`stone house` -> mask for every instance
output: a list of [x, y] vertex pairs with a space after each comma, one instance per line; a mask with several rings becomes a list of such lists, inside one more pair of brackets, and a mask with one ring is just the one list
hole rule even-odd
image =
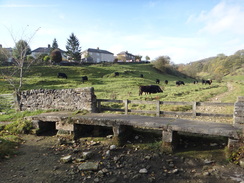
[[86, 50], [82, 52], [81, 53], [81, 58], [82, 62], [88, 63], [92, 63], [109, 62], [113, 62], [114, 60], [114, 54], [106, 50], [102, 50], [98, 47], [97, 49], [89, 48]]
[[136, 60], [136, 59], [135, 55], [132, 54], [127, 51], [123, 51], [117, 54], [118, 61], [127, 62], [135, 62]]

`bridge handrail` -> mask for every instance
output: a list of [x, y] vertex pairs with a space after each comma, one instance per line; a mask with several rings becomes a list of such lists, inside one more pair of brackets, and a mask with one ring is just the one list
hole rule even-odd
[[[156, 114], [156, 116], [160, 116], [160, 114], [180, 115], [185, 115], [194, 117], [199, 116], [206, 116], [225, 117], [233, 117], [233, 114], [225, 114], [207, 113], [203, 113], [197, 112], [197, 106], [234, 106], [234, 103], [222, 103], [218, 102], [214, 103], [206, 102], [188, 102], [168, 101], [157, 101], [159, 100], [154, 101], [150, 101], [132, 100], [122, 100], [102, 99], [97, 99], [97, 104], [98, 112], [105, 111], [121, 111], [125, 113], [127, 115], [129, 112], [134, 113], [143, 113]], [[160, 110], [160, 106], [161, 104], [172, 105], [191, 105], [192, 107], [192, 112], [184, 112], [162, 111]], [[129, 109], [128, 106], [129, 103], [138, 104], [153, 104], [156, 106], [156, 110], [137, 110]], [[101, 102], [121, 103], [124, 103], [124, 109], [112, 108], [102, 108]]]

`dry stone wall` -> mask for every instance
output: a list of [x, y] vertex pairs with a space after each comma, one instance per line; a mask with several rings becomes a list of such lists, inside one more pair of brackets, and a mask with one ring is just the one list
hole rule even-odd
[[96, 97], [94, 93], [94, 88], [92, 87], [85, 87], [87, 88], [69, 89], [44, 89], [30, 90], [21, 92], [21, 98], [20, 100], [21, 110], [37, 110], [39, 109], [46, 110], [50, 109], [65, 110], [73, 111], [78, 110], [86, 110], [90, 112], [96, 112]]

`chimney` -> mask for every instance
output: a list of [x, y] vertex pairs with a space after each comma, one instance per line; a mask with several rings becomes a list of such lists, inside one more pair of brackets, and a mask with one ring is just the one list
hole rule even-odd
[[48, 48], [50, 48], [50, 44], [48, 44]]
[[99, 50], [99, 47], [96, 48]]

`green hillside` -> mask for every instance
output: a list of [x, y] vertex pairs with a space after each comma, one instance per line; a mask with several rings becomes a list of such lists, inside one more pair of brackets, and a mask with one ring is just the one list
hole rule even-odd
[[[26, 74], [24, 80], [23, 90], [36, 89], [54, 89], [71, 88], [90, 87], [94, 87], [97, 98], [104, 99], [119, 99], [142, 100], [154, 100], [154, 99], [166, 101], [204, 101], [211, 97], [227, 90], [226, 82], [218, 83], [214, 81], [212, 85], [193, 84], [193, 79], [184, 77], [184, 78], [162, 73], [154, 69], [153, 64], [143, 64], [131, 63], [129, 64], [102, 64], [79, 66], [32, 66]], [[163, 88], [164, 92], [150, 95], [145, 95], [139, 96], [139, 85], [147, 85], [156, 84], [155, 79], [160, 79], [161, 83], [158, 85]], [[1, 87], [0, 89], [0, 93], [11, 93], [13, 90], [7, 81], [1, 79], [0, 82]], [[67, 74], [68, 78], [69, 79], [57, 78], [57, 72], [63, 72]], [[174, 83], [178, 80], [181, 80], [185, 82], [184, 86], [177, 87]], [[81, 81], [81, 77], [86, 75], [90, 79], [83, 84]], [[119, 76], [115, 77], [113, 72], [120, 72]], [[170, 82], [168, 85], [163, 84], [166, 79]], [[140, 74], [144, 74], [144, 78], [140, 78]]]

